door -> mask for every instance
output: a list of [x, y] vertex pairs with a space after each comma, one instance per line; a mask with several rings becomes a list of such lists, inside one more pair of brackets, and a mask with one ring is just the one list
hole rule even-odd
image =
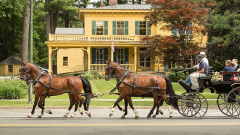
[[[143, 55], [140, 55], [140, 64], [143, 68], [142, 71], [151, 71], [151, 57], [145, 58], [141, 56]], [[143, 51], [147, 48], [140, 48], [140, 51]]]

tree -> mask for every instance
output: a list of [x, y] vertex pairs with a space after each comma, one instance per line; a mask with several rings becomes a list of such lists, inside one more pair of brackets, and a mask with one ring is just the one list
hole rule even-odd
[[25, 4], [26, 2], [24, 11], [23, 24], [23, 29], [22, 40], [21, 57], [21, 61], [29, 62], [28, 61], [28, 49], [29, 33], [29, 26], [30, 14], [30, 10], [29, 6], [30, 4], [30, 0], [26, 0], [25, 2]]
[[146, 3], [151, 3], [153, 10], [151, 13], [146, 15], [145, 19], [150, 21], [149, 25], [161, 26], [160, 30], [165, 30], [172, 31], [173, 35], [168, 36], [164, 36], [158, 35], [149, 37], [145, 37], [141, 40], [145, 43], [143, 44], [150, 45], [146, 51], [141, 52], [145, 57], [154, 56], [164, 57], [164, 63], [175, 63], [180, 66], [184, 66], [189, 63], [189, 56], [195, 53], [199, 53], [200, 49], [199, 46], [200, 42], [193, 42], [193, 38], [203, 36], [201, 32], [205, 30], [202, 24], [204, 20], [204, 16], [206, 16], [208, 12], [203, 3], [189, 0], [147, 0]]
[[0, 3], [0, 21], [1, 19], [0, 28], [0, 52], [1, 56], [0, 60], [2, 60], [6, 58], [15, 53], [19, 53], [21, 49], [21, 44], [23, 20], [23, 11], [25, 3], [24, 0], [17, 0], [19, 1], [13, 0], [1, 0]]
[[[211, 10], [208, 16], [207, 17], [207, 21], [205, 24], [206, 29], [207, 27], [208, 38], [208, 42], [207, 46], [208, 56], [210, 64], [214, 66], [214, 70], [218, 70], [216, 71], [222, 70], [225, 64], [224, 64], [226, 60], [235, 58], [240, 59], [240, 40], [239, 36], [240, 30], [240, 16], [239, 11], [240, 4], [238, 1], [234, 0], [217, 0], [216, 2], [212, 2], [209, 6], [211, 6]], [[222, 66], [217, 66], [220, 65]]]

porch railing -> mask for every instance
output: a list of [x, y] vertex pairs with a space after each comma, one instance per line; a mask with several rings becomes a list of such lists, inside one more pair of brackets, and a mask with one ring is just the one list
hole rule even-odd
[[71, 69], [72, 72], [81, 71], [85, 70], [84, 69], [84, 66], [82, 65], [76, 65], [75, 67]]
[[[90, 64], [90, 70], [95, 70], [99, 72], [105, 72], [106, 66], [107, 68], [106, 64]], [[131, 72], [135, 72], [135, 64], [120, 64], [121, 66], [127, 70], [129, 70]]]
[[142, 36], [138, 35], [65, 35], [53, 34], [49, 34], [49, 41], [110, 41], [114, 40], [112, 41], [130, 42], [132, 41], [133, 42], [139, 42]]

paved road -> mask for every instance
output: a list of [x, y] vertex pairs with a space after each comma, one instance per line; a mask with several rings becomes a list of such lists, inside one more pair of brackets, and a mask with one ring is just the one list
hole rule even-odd
[[240, 128], [240, 120], [233, 118], [225, 116], [217, 109], [209, 109], [205, 117], [201, 119], [191, 119], [180, 116], [178, 112], [174, 110], [174, 118], [169, 120], [168, 110], [164, 109], [164, 116], [158, 116], [154, 119], [147, 119], [146, 116], [150, 110], [146, 109], [138, 109], [140, 119], [134, 119], [134, 114], [129, 108], [129, 115], [124, 119], [119, 119], [123, 113], [117, 110], [115, 110], [113, 117], [108, 117], [110, 110], [106, 109], [91, 109], [92, 117], [90, 118], [85, 115], [82, 116], [78, 113], [75, 118], [64, 118], [62, 117], [66, 110], [58, 109], [52, 109], [53, 115], [46, 114], [41, 118], [36, 118], [40, 111], [41, 110], [37, 109], [35, 115], [31, 118], [25, 118], [30, 113], [30, 109], [23, 110], [21, 109], [2, 109], [0, 112], [0, 134], [3, 135], [24, 135], [28, 134], [41, 135], [45, 134], [58, 135], [90, 134], [109, 135], [125, 135], [136, 134], [140, 135], [165, 134], [175, 134], [179, 135], [194, 134], [202, 134], [206, 135], [213, 134], [232, 134], [239, 134]]

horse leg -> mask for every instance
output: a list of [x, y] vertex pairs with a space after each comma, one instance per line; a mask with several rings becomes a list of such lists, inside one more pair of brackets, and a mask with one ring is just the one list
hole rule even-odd
[[115, 102], [113, 107], [110, 112], [109, 117], [113, 116], [114, 111], [116, 106], [117, 106], [120, 101], [121, 101], [125, 98], [125, 94], [123, 93], [121, 93], [121, 94], [117, 100]]
[[74, 98], [74, 102], [75, 106], [74, 112], [71, 116], [71, 118], [74, 118], [76, 114], [78, 107], [78, 99], [76, 98]]
[[151, 118], [151, 116], [153, 113], [158, 103], [158, 95], [154, 94], [153, 93], [154, 104], [147, 117], [147, 118]]
[[37, 94], [35, 94], [35, 99], [34, 103], [33, 108], [30, 115], [26, 116], [29, 118], [31, 118], [35, 111], [35, 109], [37, 105], [39, 99], [39, 95]]
[[124, 111], [125, 111], [124, 116], [123, 114], [121, 118], [124, 119], [125, 117], [126, 114], [127, 116], [127, 109], [128, 103], [126, 97], [124, 100], [125, 104], [125, 108]]
[[45, 107], [44, 109], [45, 96], [46, 95], [41, 95], [38, 105], [38, 107], [42, 109], [40, 116], [39, 114], [37, 118], [41, 118], [42, 116], [43, 114], [44, 116]]
[[[52, 112], [53, 111], [49, 110], [44, 111], [49, 114], [52, 114]], [[45, 106], [45, 101], [46, 97], [45, 97], [43, 102], [43, 106]]]
[[81, 108], [83, 103], [85, 102], [78, 101], [80, 102], [79, 105], [78, 110], [81, 115], [83, 115], [83, 109]]
[[156, 117], [159, 113], [160, 100], [158, 98], [157, 105], [156, 114], [153, 115], [152, 118], [156, 118]]
[[70, 105], [68, 109], [63, 117], [66, 118], [67, 118], [67, 116], [70, 112], [71, 109], [74, 104], [74, 95], [70, 93], [69, 94]]
[[117, 106], [120, 111], [124, 111], [126, 109], [122, 109], [118, 103]]
[[132, 101], [130, 96], [127, 96], [126, 99], [129, 103], [129, 105], [132, 109], [135, 114], [135, 119], [138, 119], [139, 117], [137, 110], [133, 107]]
[[163, 115], [162, 106], [164, 101], [161, 99], [159, 101], [159, 107], [158, 112], [162, 115]]
[[[80, 104], [83, 103], [84, 105], [84, 110], [86, 114], [90, 117], [91, 117], [91, 114], [88, 110], [88, 106], [90, 105], [86, 102], [90, 102], [88, 101], [84, 101], [84, 98], [80, 95], [82, 94], [76, 94], [77, 98], [80, 102]], [[88, 96], [88, 95], [87, 94], [87, 96]], [[86, 97], [86, 99], [87, 99], [87, 98]]]
[[167, 100], [166, 94], [167, 93], [163, 94], [162, 98], [167, 104], [169, 108], [169, 118], [173, 118], [172, 114], [173, 112], [170, 105]]

